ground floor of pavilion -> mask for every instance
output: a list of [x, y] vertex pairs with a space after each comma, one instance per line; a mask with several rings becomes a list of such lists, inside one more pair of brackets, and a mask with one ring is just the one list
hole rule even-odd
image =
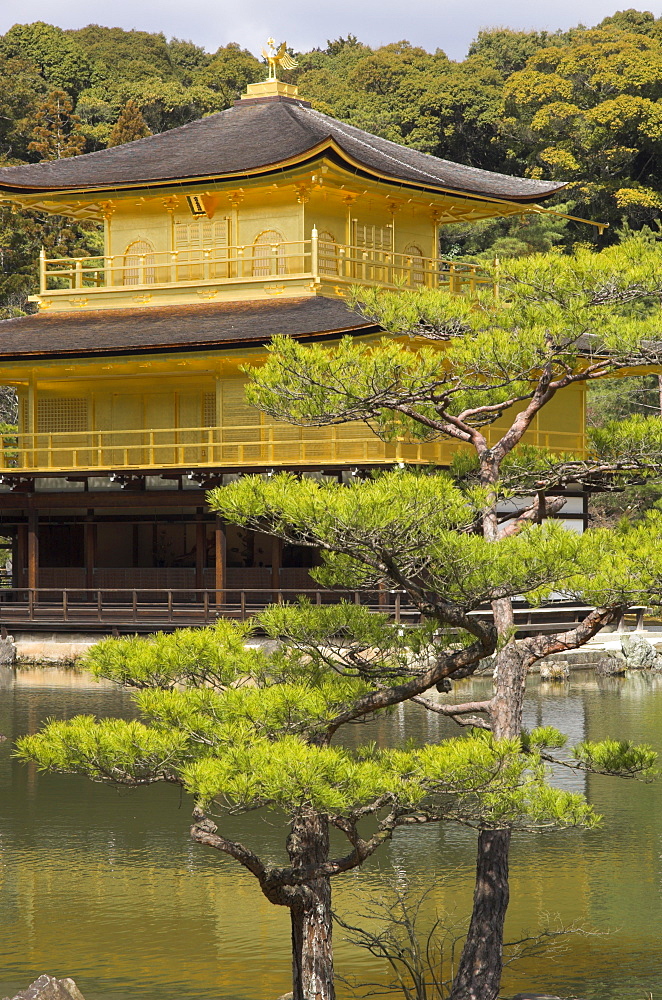
[[[87, 627], [101, 630], [147, 630], [208, 623], [220, 616], [244, 618], [273, 601], [292, 601], [303, 595], [316, 604], [348, 599], [389, 613], [398, 621], [418, 618], [402, 594], [384, 589], [373, 594], [323, 589], [310, 574], [319, 559], [314, 549], [284, 544], [270, 536], [222, 522], [207, 506], [205, 487], [216, 483], [179, 476], [157, 480], [157, 488], [149, 488], [146, 478], [109, 476], [105, 478], [21, 480], [18, 476], [0, 483], [0, 537], [6, 539], [4, 578], [0, 593], [0, 628], [14, 629], [23, 622], [45, 623], [57, 627]], [[579, 528], [584, 525], [583, 500], [577, 496], [568, 515]], [[529, 612], [527, 620], [532, 627], [537, 626]]]

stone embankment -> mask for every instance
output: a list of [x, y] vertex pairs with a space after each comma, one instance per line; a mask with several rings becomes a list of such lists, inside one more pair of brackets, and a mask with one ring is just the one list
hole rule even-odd
[[[627, 670], [647, 670], [662, 671], [662, 631], [631, 631], [627, 632], [601, 632], [581, 649], [568, 651], [546, 658], [531, 670], [546, 680], [566, 680], [570, 671], [595, 669], [601, 675], [622, 675]], [[15, 636], [0, 633], [0, 668], [17, 664], [25, 666], [46, 664], [63, 666], [74, 665], [101, 637], [98, 633], [17, 631]], [[483, 673], [491, 670], [490, 659], [483, 661]], [[264, 639], [256, 644], [267, 644]]]

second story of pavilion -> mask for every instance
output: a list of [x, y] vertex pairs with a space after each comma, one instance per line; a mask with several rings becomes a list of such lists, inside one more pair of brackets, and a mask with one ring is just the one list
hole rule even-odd
[[98, 256], [49, 260], [42, 253], [39, 292], [33, 298], [40, 310], [71, 312], [316, 296], [342, 297], [351, 285], [450, 287], [450, 291], [471, 291], [482, 281], [477, 267], [438, 259], [438, 226], [539, 211], [541, 202], [563, 187], [557, 183], [513, 177], [449, 162], [374, 136], [318, 112], [297, 96], [296, 87], [271, 80], [249, 86], [249, 92], [231, 108], [171, 131], [98, 152], [60, 160], [0, 169], [0, 201], [78, 220], [96, 220], [104, 226], [104, 253]]

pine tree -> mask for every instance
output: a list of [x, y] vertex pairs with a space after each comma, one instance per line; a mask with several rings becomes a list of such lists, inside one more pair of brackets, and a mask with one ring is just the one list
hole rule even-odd
[[140, 109], [134, 99], [129, 99], [123, 107], [115, 125], [110, 133], [107, 144], [108, 147], [118, 146], [148, 136], [152, 134], [147, 126]]
[[61, 90], [53, 90], [37, 108], [34, 114], [35, 125], [32, 130], [33, 139], [28, 146], [29, 151], [37, 153], [41, 160], [52, 160], [70, 157], [82, 153], [85, 147], [85, 137], [81, 134], [79, 117], [73, 113], [73, 103], [68, 94]]

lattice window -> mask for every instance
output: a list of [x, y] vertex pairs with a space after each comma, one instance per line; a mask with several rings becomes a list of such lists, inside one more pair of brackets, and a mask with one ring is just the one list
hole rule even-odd
[[247, 442], [259, 440], [261, 424], [261, 415], [259, 411], [248, 403], [245, 397], [245, 383], [240, 379], [225, 382], [223, 386], [222, 407], [222, 419], [223, 437], [225, 441], [234, 442]]
[[268, 230], [260, 233], [254, 241], [253, 252], [253, 277], [267, 277], [273, 274], [280, 275], [286, 273], [284, 242], [284, 236], [277, 230]]
[[338, 266], [337, 245], [334, 235], [327, 231], [320, 231], [318, 235], [318, 270], [320, 274], [334, 276], [338, 274]]
[[203, 427], [216, 427], [218, 423], [217, 418], [216, 392], [205, 392], [203, 395]]
[[355, 220], [353, 223], [353, 242], [356, 247], [362, 249], [389, 252], [393, 250], [393, 230], [391, 225], [384, 226], [370, 225], [362, 224]]
[[175, 251], [210, 249], [215, 248], [226, 250], [229, 242], [229, 218], [214, 220], [206, 220], [176, 221], [174, 227], [174, 247]]
[[86, 398], [42, 398], [37, 400], [37, 428], [40, 433], [67, 433], [84, 431], [88, 430], [88, 402]]
[[174, 249], [177, 253], [177, 279], [182, 281], [191, 280], [201, 280], [208, 278], [227, 277], [227, 262], [230, 227], [230, 220], [226, 218], [211, 220], [205, 219], [177, 220], [174, 225]]
[[420, 247], [413, 243], [409, 243], [405, 248], [405, 264], [408, 269], [408, 273], [409, 283], [413, 285], [423, 285], [425, 282], [425, 265], [423, 253]]
[[155, 283], [155, 260], [153, 247], [147, 240], [135, 240], [126, 247], [124, 258], [124, 270], [123, 285], [133, 285]]

